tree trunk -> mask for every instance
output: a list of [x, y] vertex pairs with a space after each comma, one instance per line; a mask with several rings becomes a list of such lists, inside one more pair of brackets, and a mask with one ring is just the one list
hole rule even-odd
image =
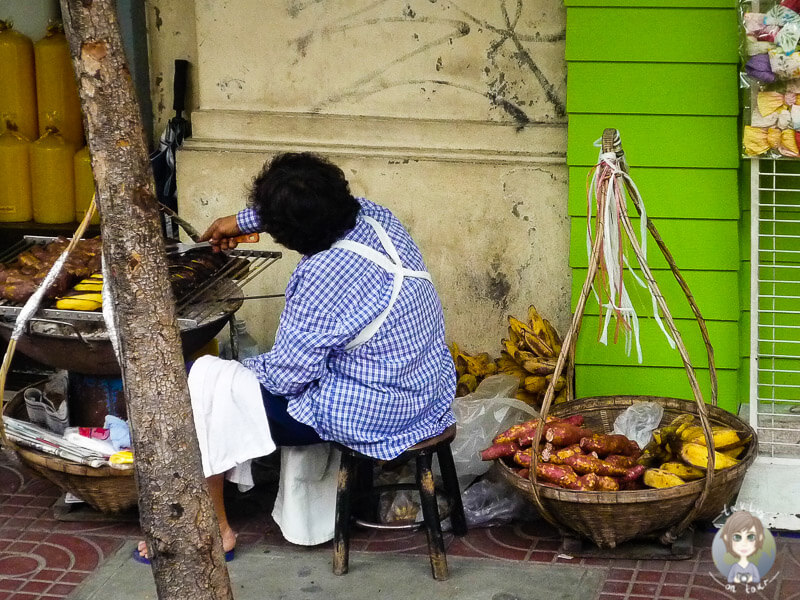
[[147, 541], [159, 599], [233, 599], [219, 530], [201, 467], [171, 289], [167, 277], [167, 265], [146, 142], [132, 80], [126, 62], [113, 0], [61, 0], [63, 19], [78, 82], [102, 222], [103, 253], [119, 345], [122, 374], [134, 448], [141, 524]]

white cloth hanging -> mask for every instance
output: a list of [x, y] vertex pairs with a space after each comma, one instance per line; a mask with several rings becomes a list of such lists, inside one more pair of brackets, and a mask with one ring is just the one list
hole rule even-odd
[[340, 453], [329, 442], [304, 446], [282, 447], [279, 487], [272, 514], [273, 518], [280, 528], [285, 539], [292, 543], [300, 545], [316, 545], [332, 540], [334, 533], [336, 498]]
[[245, 490], [254, 485], [250, 469], [252, 459], [272, 453], [276, 448], [271, 436], [262, 398], [260, 384], [254, 373], [238, 362], [208, 355], [198, 358], [193, 364], [188, 376], [188, 385], [205, 478], [220, 473], [226, 473], [226, 478], [240, 485], [241, 489]]

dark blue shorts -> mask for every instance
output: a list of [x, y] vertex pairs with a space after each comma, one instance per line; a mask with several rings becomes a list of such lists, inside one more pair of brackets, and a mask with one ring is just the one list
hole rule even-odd
[[285, 397], [274, 395], [261, 386], [262, 397], [270, 428], [271, 437], [278, 447], [287, 446], [301, 446], [319, 443], [323, 442], [314, 429], [297, 421], [287, 413], [288, 402]]

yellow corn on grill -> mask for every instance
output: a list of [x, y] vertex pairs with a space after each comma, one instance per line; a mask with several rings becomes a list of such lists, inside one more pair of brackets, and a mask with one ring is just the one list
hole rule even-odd
[[[17, 343], [17, 350], [33, 359], [48, 366], [91, 375], [119, 375], [119, 367], [100, 312], [61, 309], [44, 307], [38, 311]], [[245, 298], [242, 288], [282, 257], [281, 252], [254, 250], [234, 250], [226, 253], [229, 259], [201, 282], [184, 290], [176, 300], [177, 320], [181, 333], [184, 355], [188, 356], [210, 341], [227, 323], [231, 315], [240, 308]], [[0, 337], [6, 340], [10, 338], [16, 318], [24, 304], [0, 299]], [[36, 244], [47, 244], [56, 238], [43, 236], [26, 236], [23, 240], [0, 254], [0, 263], [8, 263]]]

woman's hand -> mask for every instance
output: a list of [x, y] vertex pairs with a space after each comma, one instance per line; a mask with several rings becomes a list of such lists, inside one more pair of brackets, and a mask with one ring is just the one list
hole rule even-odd
[[242, 234], [236, 219], [236, 215], [229, 215], [215, 220], [211, 225], [200, 237], [198, 241], [210, 241], [214, 252], [235, 249], [239, 243], [233, 238]]

